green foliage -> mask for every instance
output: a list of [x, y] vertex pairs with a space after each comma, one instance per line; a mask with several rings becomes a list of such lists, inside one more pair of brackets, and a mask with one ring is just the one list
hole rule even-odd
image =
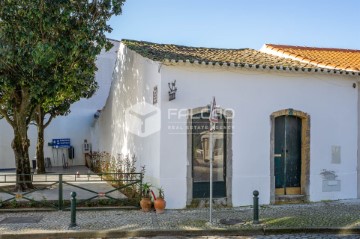
[[9, 204], [11, 208], [17, 208], [19, 205], [19, 203], [15, 200], [11, 200]]
[[[5, 118], [14, 129], [15, 134], [19, 131], [21, 139], [17, 142], [27, 142], [27, 135], [20, 131], [27, 130], [27, 126], [32, 119], [35, 108], [40, 105], [45, 112], [55, 114], [66, 114], [71, 104], [80, 99], [91, 97], [97, 88], [97, 84], [95, 80], [95, 73], [97, 69], [95, 64], [96, 56], [104, 49], [110, 49], [111, 44], [104, 34], [112, 30], [107, 23], [111, 16], [121, 14], [121, 8], [125, 0], [31, 0], [1, 0], [0, 5], [0, 115]], [[23, 155], [23, 162], [28, 162], [28, 152], [19, 152], [15, 155]], [[26, 120], [26, 123], [18, 120]]]
[[[140, 172], [143, 176], [145, 172], [145, 166], [141, 166], [141, 171], [137, 173], [136, 163], [137, 161], [135, 155], [129, 155], [117, 154], [117, 156], [112, 155], [107, 152], [99, 152], [93, 151], [91, 155], [91, 160], [90, 167], [92, 171], [100, 175], [103, 179], [107, 181], [114, 187], [119, 189], [121, 193], [132, 199], [141, 197], [142, 193], [140, 189], [140, 182], [141, 180]], [[139, 183], [131, 184], [136, 181]]]
[[30, 198], [32, 199], [29, 201], [29, 207], [34, 207], [38, 204], [37, 203], [34, 198]]
[[29, 89], [32, 103], [41, 103], [46, 111], [59, 105], [68, 99], [71, 103], [78, 100], [82, 97], [89, 97], [93, 94], [97, 87], [94, 77], [96, 69], [95, 63], [96, 57], [103, 48], [109, 49], [112, 45], [106, 38], [105, 33], [113, 30], [106, 23], [113, 14], [117, 15], [121, 13], [121, 6], [125, 0], [99, 0], [95, 1], [82, 0], [74, 1], [54, 0], [50, 1], [42, 0], [35, 0], [30, 2], [26, 0], [9, 0], [0, 2], [0, 67], [1, 105], [3, 109], [10, 108], [5, 106], [11, 106], [12, 92], [24, 88]]
[[146, 182], [143, 184], [142, 185], [142, 197], [146, 197], [150, 198], [151, 196], [151, 189], [152, 185], [150, 183]]
[[164, 191], [162, 187], [159, 187], [158, 190], [158, 198], [164, 198]]

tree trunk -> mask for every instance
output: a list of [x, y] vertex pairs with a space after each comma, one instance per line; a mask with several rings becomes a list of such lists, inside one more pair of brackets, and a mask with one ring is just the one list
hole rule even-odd
[[26, 116], [21, 114], [17, 115], [17, 113], [14, 117], [15, 119], [13, 123], [14, 137], [12, 143], [12, 147], [15, 155], [16, 171], [16, 177], [17, 175], [16, 182], [15, 191], [25, 191], [30, 188], [30, 189], [34, 188], [32, 182], [31, 171], [30, 166], [29, 155], [28, 151], [30, 144], [30, 142], [27, 135], [28, 125], [26, 121]]
[[32, 114], [32, 107], [31, 107], [28, 89], [17, 89], [14, 93], [14, 97], [13, 120], [11, 123], [14, 133], [14, 138], [11, 145], [13, 149], [15, 157], [16, 169], [16, 182], [15, 191], [25, 191], [34, 188], [32, 181], [31, 168], [30, 170], [29, 151], [30, 141], [27, 134], [29, 122]]
[[38, 109], [36, 113], [36, 120], [38, 136], [36, 149], [37, 169], [38, 167], [37, 172], [39, 174], [44, 174], [45, 172], [45, 168], [44, 149], [44, 127], [45, 129], [44, 122], [44, 115], [45, 117], [44, 110], [43, 111], [42, 107], [38, 107]]

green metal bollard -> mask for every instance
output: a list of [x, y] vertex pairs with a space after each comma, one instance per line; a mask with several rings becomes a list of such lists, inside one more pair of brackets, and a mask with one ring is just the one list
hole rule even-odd
[[258, 195], [259, 197], [259, 192], [256, 190], [254, 190], [253, 193], [253, 215], [254, 213], [253, 218], [253, 224], [259, 224], [259, 199]]
[[71, 222], [69, 227], [75, 227], [77, 226], [76, 221], [76, 194], [77, 196], [76, 192], [71, 192], [71, 218]]
[[63, 175], [61, 174], [59, 174], [59, 190], [58, 205], [59, 210], [62, 210], [63, 208], [63, 182], [62, 184], [63, 180]]

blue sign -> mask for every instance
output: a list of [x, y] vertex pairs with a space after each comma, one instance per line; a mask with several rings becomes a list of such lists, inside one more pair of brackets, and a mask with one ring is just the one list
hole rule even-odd
[[69, 148], [71, 144], [70, 143], [70, 138], [65, 138], [61, 139], [52, 139], [52, 147], [55, 148]]

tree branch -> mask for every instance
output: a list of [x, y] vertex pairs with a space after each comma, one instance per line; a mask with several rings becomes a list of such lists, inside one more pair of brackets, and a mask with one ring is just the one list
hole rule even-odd
[[26, 121], [27, 124], [31, 124], [30, 123], [32, 119], [32, 116], [36, 107], [36, 104], [35, 106], [31, 106], [30, 111], [29, 109], [28, 114], [29, 112], [28, 117]]
[[10, 118], [7, 113], [4, 109], [0, 109], [0, 113], [6, 120], [11, 126], [14, 126], [13, 122]]
[[50, 124], [53, 118], [55, 118], [54, 115], [50, 114], [50, 118], [48, 120], [44, 125], [44, 129]]

